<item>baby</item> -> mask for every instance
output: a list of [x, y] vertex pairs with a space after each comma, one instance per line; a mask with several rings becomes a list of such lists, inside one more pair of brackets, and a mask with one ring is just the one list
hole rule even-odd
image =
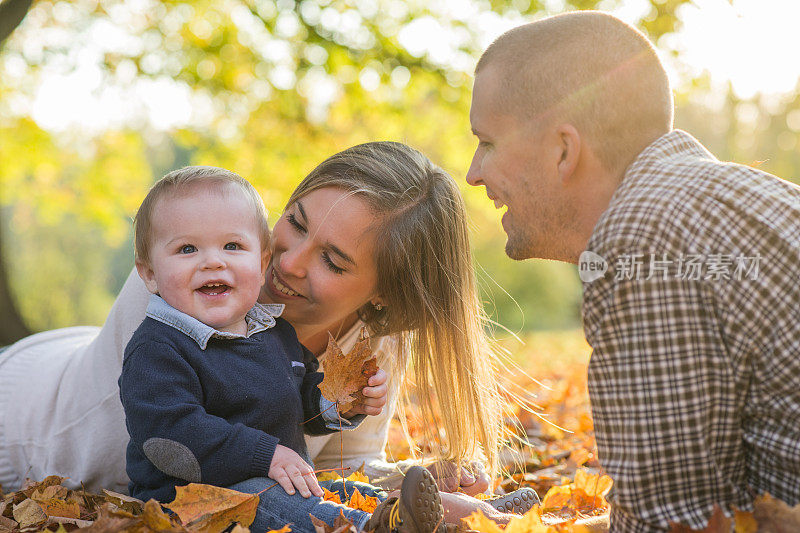
[[[143, 500], [173, 501], [176, 485], [197, 482], [227, 487], [251, 479], [268, 477], [280, 483], [287, 495], [319, 496], [323, 494], [310, 465], [303, 433], [320, 434], [338, 430], [341, 422], [317, 386], [323, 380], [315, 357], [301, 345], [291, 325], [279, 317], [284, 305], [256, 303], [269, 259], [270, 235], [263, 202], [250, 183], [230, 171], [213, 167], [188, 167], [171, 172], [154, 185], [143, 202], [135, 218], [136, 269], [152, 294], [145, 319], [126, 347], [119, 385], [129, 436], [126, 465], [131, 495]], [[354, 428], [363, 416], [363, 404], [344, 414], [344, 424]], [[387, 375], [381, 370], [369, 381], [373, 385], [384, 384]]]

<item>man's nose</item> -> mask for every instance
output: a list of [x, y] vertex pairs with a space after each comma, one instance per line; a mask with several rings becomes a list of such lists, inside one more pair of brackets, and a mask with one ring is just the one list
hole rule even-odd
[[466, 178], [467, 183], [473, 186], [478, 186], [483, 185], [483, 183], [480, 170], [481, 170], [481, 160], [478, 153], [478, 150], [476, 150], [467, 173]]

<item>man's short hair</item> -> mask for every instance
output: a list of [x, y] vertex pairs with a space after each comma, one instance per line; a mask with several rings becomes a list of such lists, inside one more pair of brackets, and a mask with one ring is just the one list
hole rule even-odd
[[488, 47], [477, 64], [476, 76], [490, 65], [496, 69], [492, 75], [501, 76], [505, 97], [499, 104], [509, 112], [528, 119], [565, 120], [573, 124], [589, 143], [607, 169], [616, 170], [626, 167], [638, 153], [658, 137], [671, 130], [673, 111], [672, 95], [667, 75], [653, 46], [641, 32], [611, 15], [595, 11], [577, 11], [554, 16], [517, 27], [503, 34]]
[[210, 166], [188, 166], [170, 172], [153, 185], [140, 206], [134, 219], [134, 246], [136, 260], [150, 265], [150, 249], [152, 238], [152, 220], [155, 207], [160, 199], [190, 194], [200, 189], [208, 190], [210, 189], [225, 193], [225, 185], [232, 185], [238, 188], [245, 196], [252, 208], [252, 212], [258, 227], [262, 250], [269, 248], [270, 236], [266, 210], [262, 198], [249, 182], [237, 174], [226, 169]]

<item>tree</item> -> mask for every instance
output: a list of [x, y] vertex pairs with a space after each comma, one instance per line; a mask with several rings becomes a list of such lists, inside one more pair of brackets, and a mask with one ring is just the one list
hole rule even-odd
[[[20, 316], [9, 289], [8, 276], [4, 260], [0, 255], [0, 344], [8, 344], [28, 334], [28, 330]], [[24, 18], [32, 4], [32, 0], [5, 0], [0, 3], [0, 49], [2, 49], [2, 44], [19, 25]], [[0, 250], [2, 249], [3, 237], [0, 230]]]
[[[0, 80], [0, 94], [26, 100], [25, 87], [36, 86], [38, 76], [52, 63], [68, 71], [89, 47], [97, 55], [104, 86], [119, 88], [120, 94], [135, 83], [168, 83], [183, 90], [192, 115], [182, 127], [160, 132], [140, 118], [159, 97], [157, 91], [126, 126], [111, 126], [98, 135], [72, 131], [53, 135], [24, 116], [0, 113], [0, 162], [15, 167], [2, 170], [0, 177], [12, 193], [0, 201], [25, 215], [34, 228], [15, 243], [25, 247], [28, 240], [45, 238], [55, 247], [37, 256], [27, 246], [12, 271], [12, 294], [16, 293], [24, 316], [36, 329], [86, 322], [85, 308], [105, 306], [119, 284], [118, 257], [130, 257], [126, 233], [130, 218], [150, 182], [166, 170], [185, 164], [213, 164], [234, 169], [251, 179], [270, 207], [279, 208], [298, 179], [326, 156], [351, 144], [376, 139], [400, 140], [416, 146], [459, 179], [464, 173], [474, 145], [468, 122], [472, 66], [486, 43], [482, 27], [489, 23], [506, 27], [540, 13], [553, 3], [539, 0], [475, 0], [461, 3], [389, 0], [222, 0], [64, 1], [39, 0], [3, 54], [29, 66], [25, 83]], [[528, 325], [564, 326], [576, 323], [579, 283], [570, 266], [528, 262], [511, 267], [496, 245], [500, 229], [480, 190], [463, 189], [476, 229], [473, 240], [485, 273], [487, 298], [494, 278], [517, 286]], [[101, 267], [86, 269], [68, 267], [78, 263], [76, 232], [66, 224], [75, 224], [109, 250]], [[643, 23], [654, 37], [675, 29], [675, 8], [687, 0], [651, 0], [652, 16]], [[26, 165], [12, 148], [24, 130], [49, 149], [31, 154], [40, 164]], [[519, 324], [516, 302], [499, 293], [496, 302], [502, 322]], [[600, 0], [565, 0], [564, 9], [593, 9]], [[433, 46], [424, 38], [431, 34], [445, 35], [444, 44]], [[58, 30], [61, 40], [41, 38], [48, 30]], [[119, 109], [136, 104], [120, 96]], [[85, 289], [101, 286], [106, 296]], [[70, 312], [75, 321], [63, 321]]]

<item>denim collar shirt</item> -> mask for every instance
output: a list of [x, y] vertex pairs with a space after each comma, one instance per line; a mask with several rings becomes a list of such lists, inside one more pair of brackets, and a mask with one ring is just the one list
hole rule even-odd
[[247, 327], [246, 335], [220, 331], [174, 308], [158, 295], [154, 294], [150, 297], [146, 312], [147, 316], [177, 329], [196, 341], [201, 349], [205, 350], [209, 339], [213, 337], [229, 339], [240, 338], [248, 338], [252, 335], [275, 326], [275, 318], [281, 315], [285, 306], [281, 304], [263, 304], [257, 303], [246, 313], [245, 320]]

